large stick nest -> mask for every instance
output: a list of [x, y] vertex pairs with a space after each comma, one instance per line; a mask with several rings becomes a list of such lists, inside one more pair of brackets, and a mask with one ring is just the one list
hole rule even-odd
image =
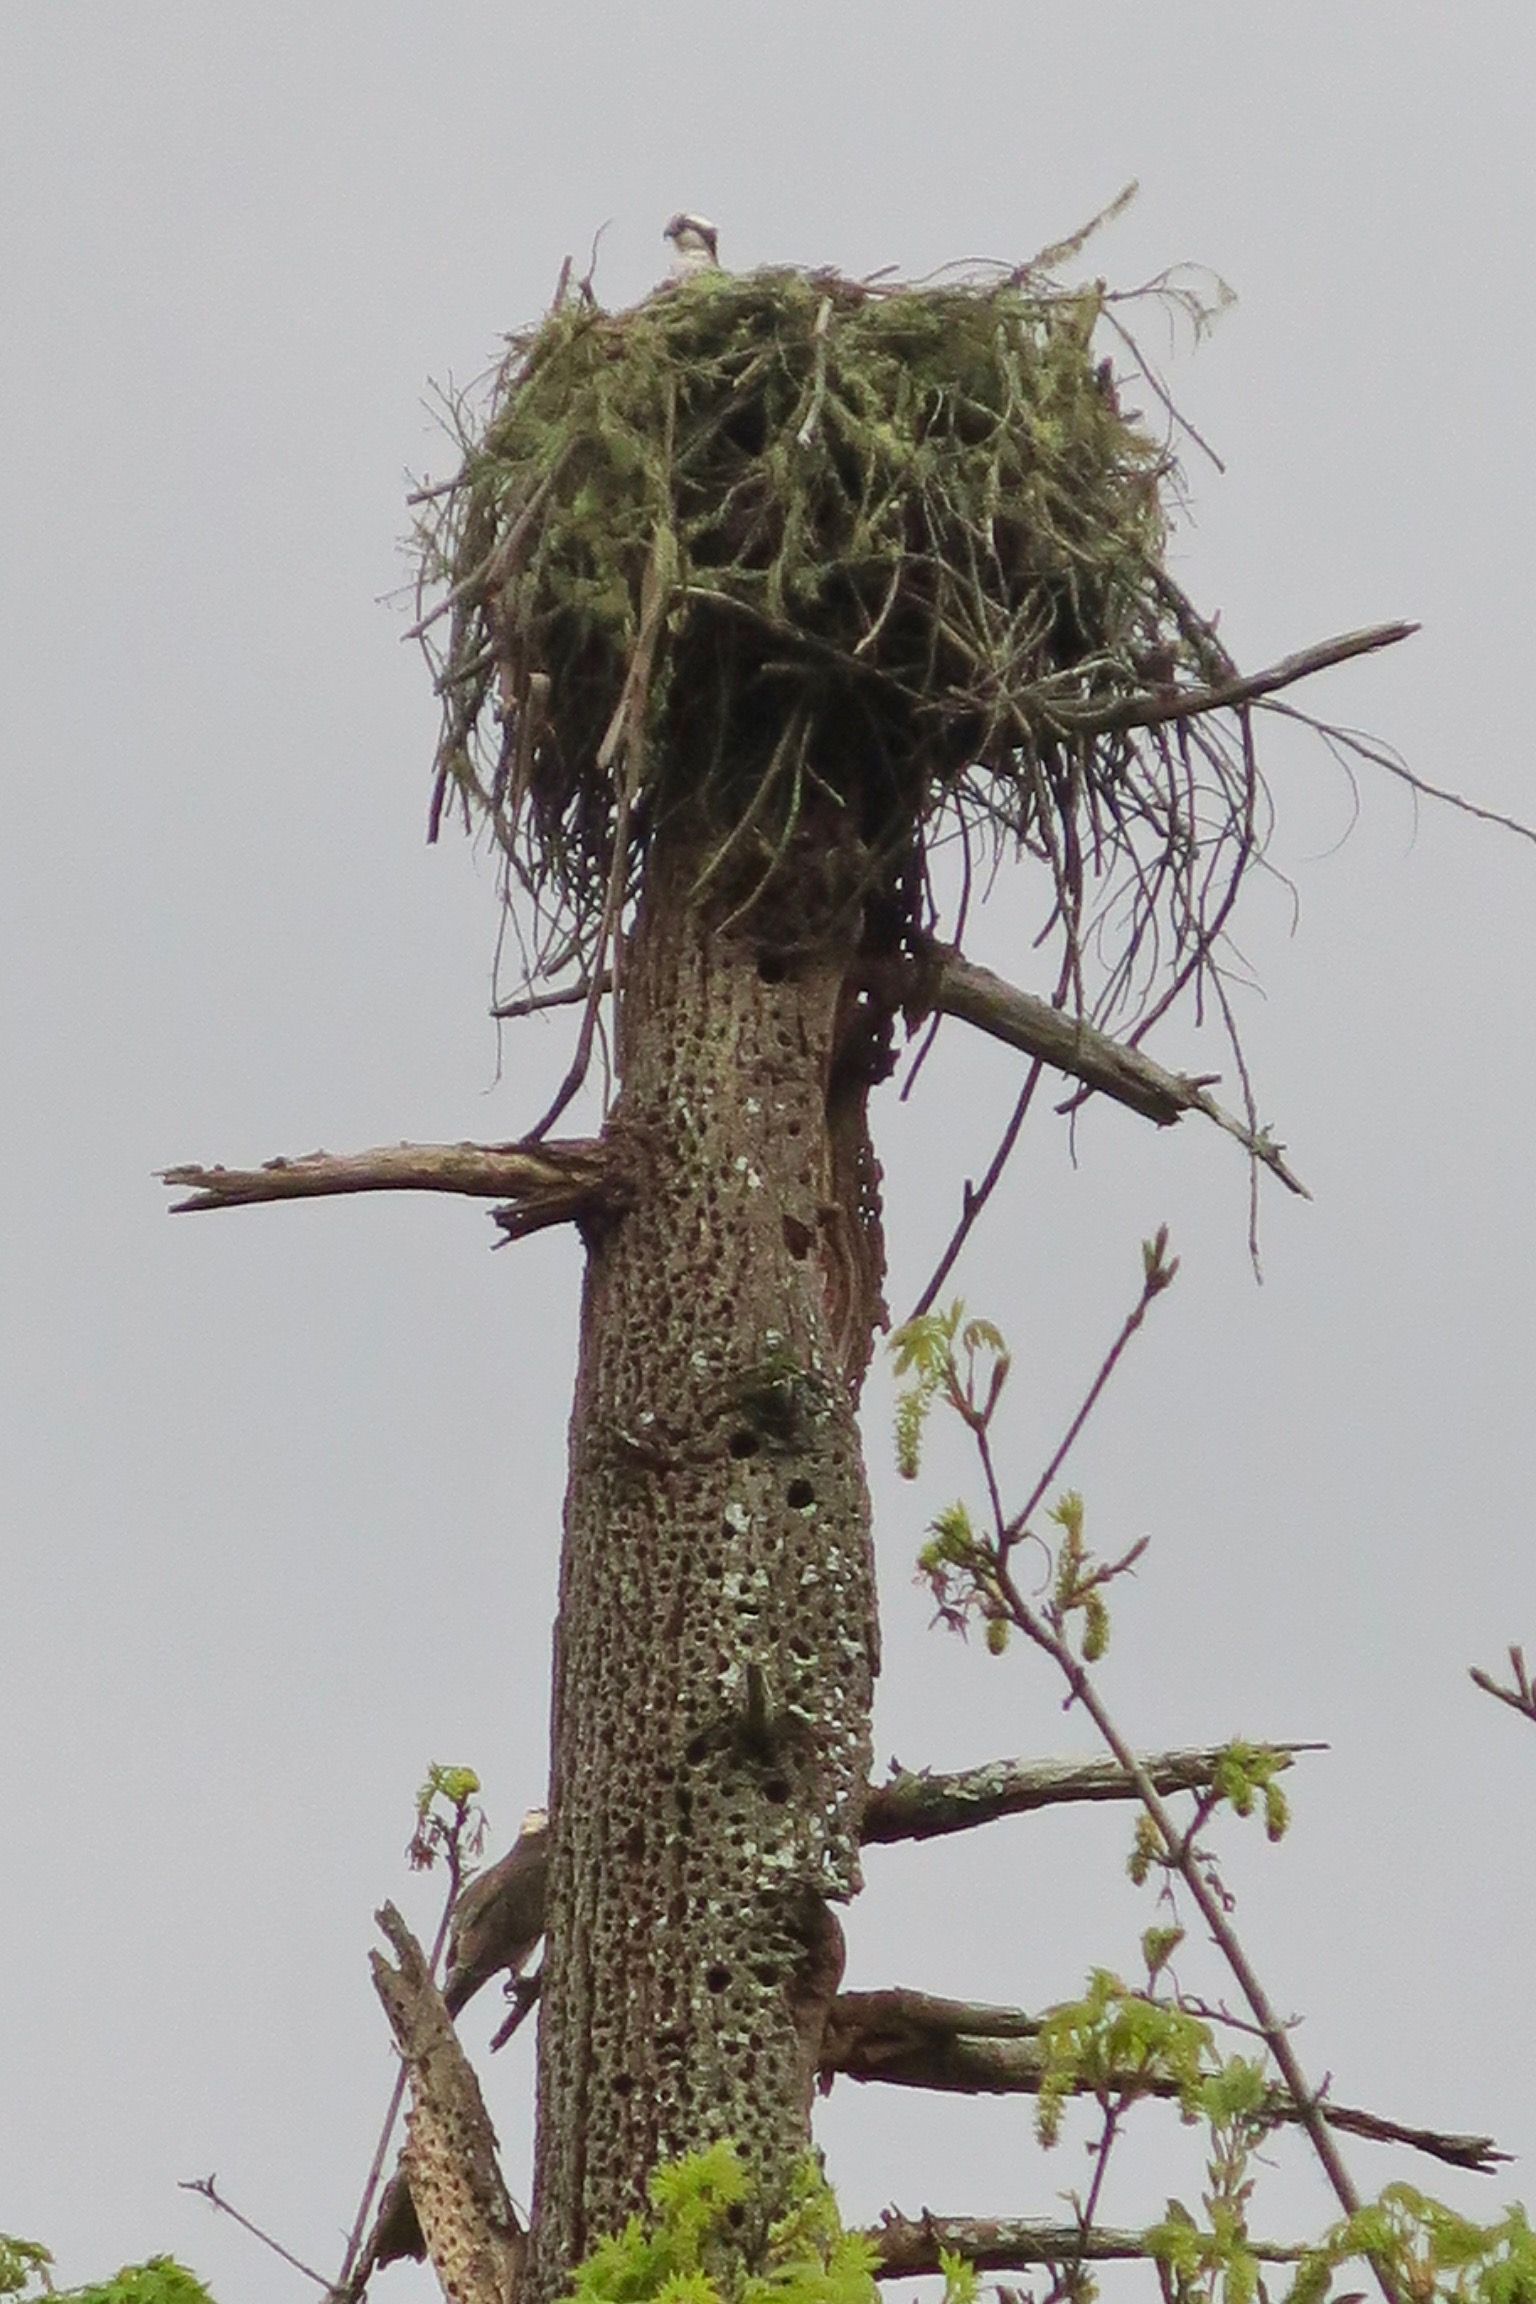
[[932, 926], [927, 854], [940, 832], [1027, 849], [1049, 862], [1066, 987], [1081, 1001], [1084, 930], [1095, 911], [1114, 910], [1115, 950], [1091, 1006], [1201, 971], [1253, 847], [1257, 786], [1244, 719], [1135, 725], [1142, 708], [1230, 676], [1234, 668], [1163, 568], [1167, 497], [1177, 478], [1167, 444], [1121, 413], [1110, 362], [1096, 357], [1103, 291], [1067, 291], [1029, 270], [977, 284], [873, 287], [826, 273], [703, 274], [616, 314], [573, 296], [510, 347], [482, 417], [457, 406], [465, 462], [456, 482], [423, 497], [418, 567], [423, 600], [446, 588], [424, 623], [444, 708], [432, 828], [450, 795], [490, 827], [540, 923], [534, 966], [598, 965], [657, 825], [687, 810], [720, 900], [741, 915], [804, 856], [803, 828], [837, 819], [870, 887], [893, 897], [914, 938]]

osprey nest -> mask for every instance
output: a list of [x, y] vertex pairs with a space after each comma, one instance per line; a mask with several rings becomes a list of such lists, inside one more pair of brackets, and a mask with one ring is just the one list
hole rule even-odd
[[741, 918], [834, 816], [915, 950], [934, 925], [928, 856], [939, 837], [958, 836], [966, 864], [1021, 848], [1050, 868], [1049, 912], [1080, 1007], [1085, 930], [1110, 907], [1117, 955], [1089, 1004], [1101, 1013], [1159, 977], [1199, 975], [1256, 845], [1257, 780], [1243, 712], [1205, 718], [1236, 669], [1163, 567], [1167, 500], [1178, 479], [1169, 447], [1121, 412], [1110, 365], [1093, 346], [1108, 301], [1101, 289], [1070, 292], [1029, 268], [988, 281], [924, 287], [793, 272], [703, 273], [614, 314], [575, 294], [509, 347], [482, 415], [455, 407], [464, 463], [456, 479], [417, 498], [420, 623], [444, 707], [431, 830], [451, 800], [490, 827], [537, 921], [531, 972], [597, 965], [658, 829], [683, 817], [725, 910]]

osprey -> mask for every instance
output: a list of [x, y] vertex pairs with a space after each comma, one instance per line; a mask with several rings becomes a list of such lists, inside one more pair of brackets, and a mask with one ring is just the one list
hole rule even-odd
[[683, 279], [718, 266], [716, 226], [697, 214], [681, 212], [672, 217], [664, 229], [663, 238], [672, 242], [674, 251], [670, 268], [671, 278]]

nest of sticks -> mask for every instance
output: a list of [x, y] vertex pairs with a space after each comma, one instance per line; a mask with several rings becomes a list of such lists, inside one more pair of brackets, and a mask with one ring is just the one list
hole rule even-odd
[[[1135, 993], [1145, 1020], [1202, 971], [1258, 844], [1261, 791], [1244, 711], [1211, 712], [1237, 671], [1163, 564], [1169, 504], [1179, 485], [1166, 400], [1156, 434], [1121, 409], [1112, 363], [1098, 352], [1105, 324], [1141, 363], [1103, 288], [1069, 290], [1038, 267], [929, 287], [778, 270], [698, 275], [613, 314], [577, 290], [510, 346], [482, 410], [455, 404], [463, 462], [455, 479], [417, 495], [419, 623], [443, 706], [431, 831], [452, 803], [489, 828], [532, 911], [529, 976], [600, 972], [656, 831], [682, 812], [729, 915], [745, 917], [803, 858], [802, 827], [836, 812], [873, 888], [893, 902], [913, 949], [932, 932], [934, 843], [958, 836], [967, 862], [1020, 849], [1045, 863], [1062, 970], [1056, 998], [1103, 1016]], [[1092, 925], [1114, 921], [1113, 958], [1085, 1000], [1081, 960]]]

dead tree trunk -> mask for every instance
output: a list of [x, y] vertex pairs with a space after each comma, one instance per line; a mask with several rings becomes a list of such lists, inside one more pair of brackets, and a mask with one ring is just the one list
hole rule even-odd
[[618, 1094], [608, 1136], [629, 1170], [633, 1204], [591, 1233], [571, 1442], [554, 1686], [550, 1921], [541, 2018], [532, 2295], [548, 2299], [591, 2244], [643, 2203], [644, 2179], [658, 2161], [729, 2135], [757, 2174], [756, 2216], [781, 2213], [788, 2176], [805, 2151], [824, 2020], [841, 1973], [841, 1932], [829, 1906], [855, 1892], [877, 1641], [868, 1504], [854, 1410], [879, 1309], [882, 1259], [875, 1169], [864, 1125], [872, 1030], [854, 983], [862, 911], [832, 849], [807, 847], [776, 876], [784, 894], [731, 925], [731, 896], [697, 892], [709, 849], [675, 824], [654, 841], [621, 985]]

